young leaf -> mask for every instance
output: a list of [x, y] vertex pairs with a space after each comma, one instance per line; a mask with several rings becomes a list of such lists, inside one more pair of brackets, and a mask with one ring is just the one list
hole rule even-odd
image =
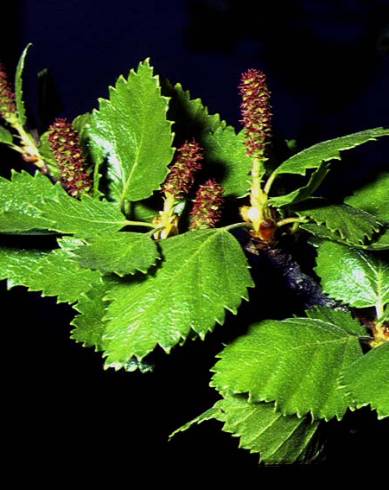
[[5, 128], [0, 126], [0, 143], [11, 145], [13, 144], [13, 137], [11, 133], [6, 129]]
[[215, 323], [223, 324], [226, 308], [235, 314], [242, 298], [247, 299], [247, 288], [253, 285], [248, 269], [247, 261], [236, 239], [224, 229], [208, 229], [188, 232], [159, 242], [164, 261], [153, 277], [141, 278], [120, 282], [108, 292], [107, 299], [111, 301], [107, 311], [107, 326], [104, 338], [104, 347], [107, 357], [107, 363], [125, 363], [134, 356], [141, 360], [159, 344], [166, 352], [187, 337], [192, 330], [203, 338], [207, 332], [213, 329]]
[[345, 199], [345, 203], [349, 205], [363, 210], [377, 217], [378, 219], [389, 223], [389, 172], [381, 175], [373, 182], [356, 191], [353, 195]]
[[385, 263], [364, 251], [331, 242], [322, 242], [318, 249], [317, 264], [315, 271], [319, 275], [324, 292], [335, 299], [357, 308], [376, 307], [377, 312], [382, 312], [385, 304], [389, 302], [389, 267]]
[[353, 402], [358, 408], [369, 404], [377, 411], [379, 420], [389, 416], [389, 388], [388, 384], [389, 376], [389, 342], [373, 349], [350, 365], [344, 372], [340, 383]]
[[335, 416], [340, 420], [349, 406], [344, 394], [337, 389], [339, 375], [342, 370], [361, 355], [358, 337], [336, 324], [310, 318], [291, 318], [283, 321], [269, 320], [253, 326], [248, 334], [238, 339], [223, 350], [215, 367], [212, 385], [222, 393], [244, 394], [248, 392], [250, 401], [275, 401], [277, 408], [285, 415], [297, 414], [299, 416], [311, 413], [313, 417], [328, 420]]
[[166, 118], [168, 99], [161, 95], [158, 77], [153, 76], [153, 70], [148, 60], [139, 65], [137, 72], [131, 71], [127, 81], [123, 76], [119, 78], [114, 88], [110, 88], [110, 100], [100, 99], [99, 109], [93, 112], [87, 133], [92, 146], [102, 148], [108, 160], [108, 177], [110, 181], [110, 189], [111, 197], [120, 202], [141, 200], [150, 196], [155, 190], [159, 189], [166, 176], [168, 171], [167, 167], [173, 158], [171, 123]]
[[340, 152], [354, 148], [367, 142], [376, 140], [380, 137], [389, 135], [389, 129], [381, 128], [374, 128], [319, 143], [296, 154], [281, 164], [274, 172], [276, 175], [285, 174], [296, 174], [305, 175], [308, 169], [319, 168], [323, 162], [327, 162], [335, 159], [340, 160], [341, 156]]
[[309, 179], [307, 184], [285, 195], [277, 196], [269, 198], [269, 204], [275, 207], [281, 207], [289, 205], [298, 203], [303, 201], [310, 197], [317, 189], [325, 178], [329, 171], [329, 164], [322, 164], [312, 173]]
[[366, 239], [370, 241], [375, 233], [379, 232], [382, 228], [383, 224], [377, 220], [374, 216], [362, 210], [346, 205], [329, 205], [311, 209], [306, 209], [297, 213], [301, 216], [305, 216], [309, 218], [317, 224], [324, 225], [329, 229], [331, 233], [336, 234], [343, 240], [351, 244], [358, 243], [365, 243]]
[[48, 168], [49, 168], [50, 174], [57, 179], [59, 180], [60, 174], [57, 161], [48, 141], [49, 132], [47, 131], [40, 136], [39, 148], [39, 152]]
[[273, 403], [250, 403], [244, 397], [229, 396], [219, 401], [210, 409], [174, 432], [170, 437], [188, 429], [195, 424], [214, 419], [224, 423], [223, 430], [240, 439], [239, 447], [246, 449], [253, 453], [259, 453], [261, 461], [267, 464], [289, 464], [302, 460], [309, 450], [318, 426], [318, 422], [311, 423], [308, 417], [300, 418], [293, 416], [284, 416], [275, 410]]
[[123, 233], [107, 234], [99, 234], [86, 240], [87, 244], [78, 248], [75, 252], [82, 266], [108, 273], [113, 272], [120, 276], [130, 274], [134, 274], [137, 270], [146, 273], [149, 268], [155, 264], [159, 257], [157, 246], [150, 233], [124, 232]]
[[24, 103], [23, 84], [23, 73], [24, 69], [25, 61], [28, 51], [32, 45], [31, 43], [26, 46], [19, 60], [16, 71], [15, 82], [15, 99], [17, 110], [19, 123], [23, 126], [25, 125], [27, 121], [25, 107]]
[[85, 195], [80, 201], [69, 196], [58, 184], [54, 185], [44, 176], [38, 173], [33, 176], [25, 172], [19, 173], [15, 172], [11, 181], [4, 179], [0, 179], [0, 233], [16, 233], [39, 229], [55, 231], [61, 233], [74, 233], [83, 236], [90, 236], [101, 233], [111, 233], [119, 230], [126, 224], [126, 220], [114, 204], [95, 200]]
[[249, 175], [253, 161], [247, 156], [243, 133], [236, 134], [234, 129], [230, 126], [225, 127], [220, 127], [213, 132], [211, 132], [204, 136], [203, 144], [206, 151], [207, 159], [212, 164], [216, 164], [221, 173], [220, 182], [224, 189], [224, 195], [229, 196], [242, 197], [248, 194], [250, 190], [250, 179]]
[[0, 250], [0, 279], [8, 279], [7, 283], [9, 288], [16, 286], [26, 286], [31, 291], [42, 291], [42, 296], [56, 296], [59, 302], [73, 303], [77, 301], [82, 293], [86, 292], [93, 286], [100, 283], [101, 277], [99, 273], [91, 270], [81, 268], [77, 261], [73, 259], [65, 252], [61, 250], [56, 250], [50, 253], [46, 253], [32, 250], [14, 249], [7, 247], [2, 247]]

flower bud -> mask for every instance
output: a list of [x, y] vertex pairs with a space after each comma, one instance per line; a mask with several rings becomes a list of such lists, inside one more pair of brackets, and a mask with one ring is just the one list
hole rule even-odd
[[213, 179], [210, 179], [198, 188], [190, 215], [190, 229], [193, 230], [209, 228], [215, 227], [221, 219], [221, 209], [223, 202], [223, 187]]
[[192, 142], [185, 142], [177, 151], [176, 161], [170, 169], [170, 172], [163, 186], [162, 192], [171, 194], [176, 200], [181, 200], [188, 194], [194, 183], [196, 174], [202, 167], [201, 163], [203, 159], [202, 148], [194, 139]]
[[48, 141], [58, 164], [61, 176], [61, 183], [70, 195], [78, 198], [84, 193], [89, 191], [92, 186], [92, 181], [86, 169], [86, 162], [82, 151], [78, 134], [67, 120], [62, 118], [57, 118], [49, 129]]
[[242, 121], [246, 137], [246, 146], [248, 156], [261, 159], [264, 157], [265, 148], [271, 135], [271, 118], [272, 116], [270, 102], [270, 92], [267, 86], [266, 79], [266, 75], [261, 71], [254, 69], [250, 69], [243, 74], [239, 88], [242, 99], [241, 107]]
[[8, 116], [16, 114], [15, 95], [13, 91], [9, 82], [7, 73], [5, 69], [4, 65], [0, 64], [0, 116], [6, 120], [10, 118]]

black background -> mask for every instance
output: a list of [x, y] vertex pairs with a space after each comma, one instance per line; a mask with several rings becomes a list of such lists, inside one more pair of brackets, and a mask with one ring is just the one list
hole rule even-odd
[[[72, 118], [96, 106], [96, 98], [107, 95], [107, 88], [121, 72], [125, 74], [141, 60], [149, 56], [157, 71], [175, 82], [179, 81], [197, 97], [201, 97], [213, 112], [219, 112], [232, 124], [239, 125], [239, 100], [236, 89], [241, 72], [250, 67], [258, 67], [267, 71], [273, 96], [275, 136], [280, 139], [296, 138], [300, 148], [324, 139], [372, 127], [389, 125], [389, 4], [388, 0], [292, 1], [253, 2], [228, 0], [158, 1], [53, 1], [29, 0], [9, 2], [2, 10], [2, 20], [11, 30], [1, 30], [1, 56], [12, 72], [22, 48], [30, 41], [34, 44], [26, 69], [26, 96], [33, 126], [43, 129], [51, 116], [62, 115]], [[272, 475], [280, 469], [257, 467], [257, 457], [237, 449], [237, 441], [219, 431], [216, 422], [201, 426], [167, 444], [167, 435], [178, 426], [208, 407], [217, 397], [208, 387], [209, 370], [222, 343], [246, 328], [245, 321], [250, 311], [258, 316], [278, 316], [284, 312], [282, 295], [274, 295], [271, 286], [261, 289], [267, 296], [265, 309], [259, 301], [261, 290], [255, 294], [252, 310], [245, 305], [241, 319], [230, 320], [204, 343], [191, 341], [168, 357], [159, 352], [156, 372], [144, 375], [103, 371], [100, 356], [71, 342], [68, 335], [73, 312], [69, 308], [19, 287], [7, 293], [2, 283], [3, 373], [8, 381], [3, 404], [6, 410], [5, 425], [12, 432], [6, 446], [12, 460], [25, 464], [35, 460], [34, 472], [57, 467], [64, 473], [79, 470], [87, 476], [110, 473], [127, 478], [146, 466], [145, 478], [163, 464], [166, 482], [178, 471], [198, 476], [210, 469], [214, 476]], [[328, 456], [321, 464], [371, 464], [372, 453], [378, 458], [375, 444], [384, 439], [384, 426], [367, 413], [360, 419], [350, 415], [342, 427], [332, 423], [327, 430], [329, 437]], [[381, 142], [353, 152], [325, 186], [327, 194], [346, 193], [387, 166], [389, 151], [388, 143]], [[47, 66], [52, 80], [53, 102], [44, 118], [38, 116], [36, 73]], [[15, 158], [8, 151], [2, 150], [3, 174]]]

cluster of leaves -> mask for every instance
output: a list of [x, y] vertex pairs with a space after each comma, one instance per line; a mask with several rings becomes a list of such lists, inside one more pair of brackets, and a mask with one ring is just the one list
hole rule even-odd
[[[71, 336], [75, 341], [103, 352], [106, 367], [130, 369], [144, 368], [144, 359], [159, 346], [166, 352], [195, 334], [202, 338], [225, 320], [226, 311], [236, 314], [242, 299], [248, 300], [248, 289], [254, 287], [245, 251], [233, 233], [236, 228], [248, 226], [224, 217], [220, 227], [189, 231], [185, 218], [191, 205], [191, 194], [180, 202], [180, 233], [161, 240], [156, 233], [162, 200], [161, 191], [174, 155], [174, 147], [195, 136], [204, 148], [205, 164], [199, 179], [217, 176], [224, 189], [224, 198], [234, 205], [250, 193], [252, 159], [247, 156], [243, 131], [238, 133], [216, 115], [210, 115], [200, 99], [193, 99], [179, 84], [161, 83], [147, 59], [109, 89], [109, 99], [100, 99], [98, 108], [73, 120], [90, 165], [93, 188], [79, 199], [69, 196], [58, 181], [58, 165], [45, 132], [36, 143], [36, 150], [46, 167], [45, 172], [12, 172], [11, 179], [0, 179], [0, 234], [27, 238], [33, 234], [56, 236], [57, 247], [51, 250], [4, 246], [0, 247], [0, 279], [6, 279], [9, 287], [21, 285], [71, 305], [76, 311]], [[389, 415], [389, 344], [386, 337], [389, 311], [389, 270], [381, 253], [389, 248], [389, 173], [347, 198], [343, 204], [329, 204], [313, 196], [341, 152], [389, 134], [389, 129], [376, 128], [321, 143], [292, 156], [272, 171], [269, 167], [268, 204], [280, 225], [297, 222], [317, 248], [317, 270], [324, 292], [354, 312], [316, 307], [307, 311], [305, 317], [266, 321], [252, 326], [248, 334], [224, 348], [214, 369], [211, 385], [219, 391], [222, 399], [194, 422], [215, 418], [224, 423], [223, 429], [239, 437], [241, 446], [260, 454], [264, 462], [292, 462], [316, 455], [315, 436], [320, 420], [341, 419], [348, 408], [354, 410], [369, 403], [381, 419]], [[17, 70], [16, 81], [19, 125], [28, 133], [21, 87], [25, 52]], [[301, 184], [285, 193], [279, 185], [281, 175], [302, 176]], [[356, 318], [358, 309], [375, 308], [371, 329]], [[1, 127], [0, 141], [14, 148], [17, 137], [11, 128]], [[360, 343], [365, 341], [373, 347], [365, 354]]]

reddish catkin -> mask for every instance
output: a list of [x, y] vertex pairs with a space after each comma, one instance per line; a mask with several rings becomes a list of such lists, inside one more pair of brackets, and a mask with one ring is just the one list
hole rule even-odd
[[271, 134], [271, 119], [272, 115], [270, 103], [270, 92], [267, 86], [266, 76], [262, 71], [254, 69], [250, 69], [242, 74], [241, 81], [239, 88], [242, 99], [241, 105], [242, 121], [246, 137], [246, 142], [247, 154], [251, 157], [263, 159], [266, 145], [269, 141]]
[[170, 172], [163, 186], [163, 192], [173, 195], [176, 200], [181, 200], [188, 194], [194, 183], [197, 172], [202, 168], [203, 154], [203, 149], [194, 139], [190, 142], [186, 141], [177, 151], [175, 162], [170, 169]]
[[213, 179], [209, 179], [199, 187], [196, 194], [192, 210], [190, 214], [190, 229], [193, 230], [215, 227], [221, 219], [221, 215], [223, 200], [223, 187]]
[[86, 170], [86, 162], [83, 155], [78, 134], [67, 120], [62, 118], [57, 118], [49, 129], [48, 141], [58, 164], [61, 176], [61, 183], [70, 195], [78, 198], [84, 193], [89, 191], [93, 185], [90, 177]]
[[7, 73], [3, 64], [0, 63], [0, 116], [6, 119], [8, 115], [16, 113], [15, 96], [10, 84]]

